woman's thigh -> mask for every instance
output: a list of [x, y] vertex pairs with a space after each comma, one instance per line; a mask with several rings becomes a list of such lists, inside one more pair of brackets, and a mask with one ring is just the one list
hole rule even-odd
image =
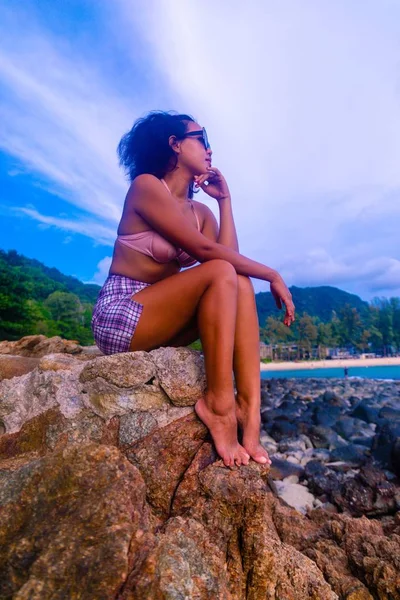
[[186, 341], [189, 330], [193, 328], [198, 305], [202, 296], [212, 281], [216, 279], [231, 280], [236, 282], [237, 276], [233, 266], [228, 262], [220, 260], [212, 260], [187, 270], [171, 276], [148, 287], [136, 293], [132, 298], [143, 305], [143, 310], [131, 342], [130, 350], [149, 350], [166, 344], [172, 340], [176, 346], [180, 338]]

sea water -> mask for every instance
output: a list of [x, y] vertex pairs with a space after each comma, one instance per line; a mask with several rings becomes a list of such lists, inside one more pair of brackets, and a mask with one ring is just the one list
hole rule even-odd
[[[261, 371], [261, 379], [280, 378], [345, 378], [344, 367], [338, 367], [336, 368], [316, 368], [304, 369], [282, 370]], [[400, 365], [391, 365], [389, 366], [371, 366], [347, 367], [348, 377], [358, 377], [372, 379], [381, 379], [400, 380]]]

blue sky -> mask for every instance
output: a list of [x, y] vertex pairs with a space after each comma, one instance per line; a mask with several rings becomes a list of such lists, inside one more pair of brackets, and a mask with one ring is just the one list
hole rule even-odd
[[[127, 184], [117, 162], [115, 150], [119, 140], [137, 118], [152, 109], [173, 109], [192, 114], [208, 130], [213, 148], [213, 163], [223, 171], [231, 189], [241, 253], [280, 270], [289, 285], [334, 285], [368, 298], [378, 295], [400, 295], [400, 167], [400, 3], [394, 0], [281, 0], [254, 0], [248, 4], [237, 0], [148, 0], [144, 2], [121, 0], [54, 2], [50, 0], [0, 1], [0, 247], [18, 251], [86, 281], [102, 283], [106, 275]], [[201, 193], [197, 196], [218, 214], [216, 205]], [[256, 291], [267, 290], [267, 283], [256, 281]]]

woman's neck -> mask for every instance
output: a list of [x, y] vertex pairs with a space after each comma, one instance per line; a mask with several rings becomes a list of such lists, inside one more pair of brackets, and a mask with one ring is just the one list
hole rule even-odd
[[167, 185], [172, 195], [181, 203], [186, 203], [188, 199], [189, 186], [192, 180], [192, 176], [182, 174], [174, 173], [167, 173], [163, 178]]

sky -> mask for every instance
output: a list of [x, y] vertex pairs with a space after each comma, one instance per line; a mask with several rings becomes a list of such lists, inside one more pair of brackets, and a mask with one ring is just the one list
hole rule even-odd
[[[277, 269], [289, 285], [306, 286], [333, 285], [369, 300], [376, 296], [400, 296], [400, 2], [393, 0], [254, 0], [247, 3], [237, 0], [102, 0], [71, 0], [60, 2], [49, 0], [0, 1], [0, 248], [15, 250], [86, 282], [104, 283], [109, 268], [117, 229], [128, 183], [117, 162], [116, 146], [135, 121], [153, 109], [190, 113], [208, 132], [213, 151], [213, 164], [222, 171], [230, 187], [241, 254]], [[218, 218], [217, 203], [201, 192], [195, 198], [207, 204]], [[268, 291], [268, 282], [255, 280], [255, 291]]]

